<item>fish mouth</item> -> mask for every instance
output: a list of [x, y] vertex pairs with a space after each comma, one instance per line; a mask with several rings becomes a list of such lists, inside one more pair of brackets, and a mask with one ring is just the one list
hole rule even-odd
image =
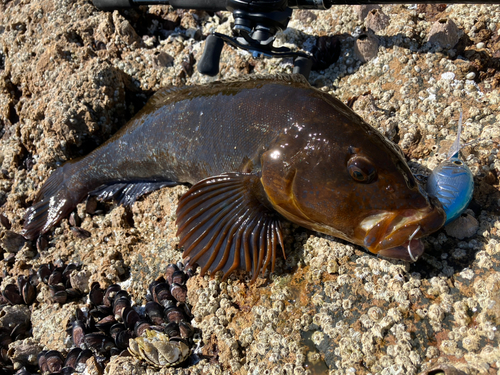
[[382, 212], [369, 216], [362, 221], [357, 230], [358, 234], [363, 236], [363, 246], [372, 252], [388, 258], [398, 259], [408, 261], [416, 261], [424, 252], [424, 246], [420, 238], [428, 235], [440, 229], [446, 220], [446, 216], [444, 211], [440, 204], [436, 204], [422, 209], [410, 209], [397, 212]]

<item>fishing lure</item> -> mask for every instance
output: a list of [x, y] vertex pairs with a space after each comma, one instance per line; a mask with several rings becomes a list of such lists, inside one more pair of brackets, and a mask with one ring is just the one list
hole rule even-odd
[[427, 181], [427, 191], [429, 196], [437, 198], [442, 204], [446, 214], [446, 220], [445, 225], [457, 219], [465, 210], [468, 206], [472, 198], [474, 186], [473, 175], [469, 168], [459, 157], [459, 151], [464, 147], [471, 143], [460, 145], [460, 139], [462, 128], [462, 113], [461, 111], [458, 126], [457, 136], [447, 155], [447, 159], [438, 165], [432, 172]]

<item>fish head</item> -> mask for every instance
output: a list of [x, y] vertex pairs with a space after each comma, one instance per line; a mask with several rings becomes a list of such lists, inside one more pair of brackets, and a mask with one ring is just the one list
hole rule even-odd
[[416, 181], [402, 155], [396, 147], [359, 118], [341, 118], [346, 124], [335, 131], [295, 134], [287, 134], [262, 156], [262, 183], [268, 200], [275, 210], [289, 220], [307, 228], [352, 242], [382, 256], [414, 262], [425, 250], [420, 238], [438, 230], [445, 223], [445, 214], [440, 202], [429, 197]]

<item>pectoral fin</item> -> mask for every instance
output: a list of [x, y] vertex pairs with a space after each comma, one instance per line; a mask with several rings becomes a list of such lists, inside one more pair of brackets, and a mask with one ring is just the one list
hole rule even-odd
[[180, 239], [179, 245], [184, 247], [184, 257], [190, 257], [189, 264], [198, 263], [202, 268], [201, 274], [209, 271], [213, 273], [222, 270], [226, 279], [230, 273], [238, 268], [253, 273], [252, 283], [256, 279], [260, 271], [264, 271], [270, 263], [273, 272], [276, 256], [277, 245], [284, 249], [281, 225], [281, 220], [277, 214], [263, 205], [259, 199], [257, 194], [260, 184], [259, 177], [253, 174], [239, 173], [229, 173], [205, 179], [197, 183], [180, 199], [177, 214], [178, 235]]

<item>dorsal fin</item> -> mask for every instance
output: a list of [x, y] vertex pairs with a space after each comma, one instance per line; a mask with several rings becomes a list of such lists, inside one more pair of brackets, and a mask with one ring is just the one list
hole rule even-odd
[[306, 78], [300, 74], [289, 74], [267, 75], [256, 75], [237, 76], [218, 81], [197, 85], [177, 87], [174, 86], [163, 88], [157, 91], [150, 100], [148, 104], [157, 107], [167, 104], [172, 96], [175, 95], [176, 97], [192, 93], [194, 88], [198, 90], [203, 90], [203, 88], [213, 91], [221, 91], [221, 88], [228, 89], [232, 87], [237, 87], [253, 81], [257, 82], [258, 81], [263, 83], [266, 81], [295, 83], [304, 87], [307, 88], [311, 87]]

